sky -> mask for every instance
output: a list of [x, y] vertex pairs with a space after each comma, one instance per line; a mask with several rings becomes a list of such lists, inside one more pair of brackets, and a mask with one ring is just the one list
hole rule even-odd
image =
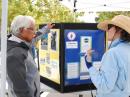
[[[77, 0], [76, 5], [77, 12], [81, 12], [81, 11], [85, 12], [85, 15], [82, 17], [80, 17], [80, 20], [82, 20], [86, 22], [95, 22], [95, 17], [97, 17], [97, 16], [96, 12], [109, 11], [130, 11], [130, 0]], [[74, 0], [62, 0], [62, 1], [61, 3], [66, 6], [72, 10], [74, 9], [73, 4], [74, 6]]]

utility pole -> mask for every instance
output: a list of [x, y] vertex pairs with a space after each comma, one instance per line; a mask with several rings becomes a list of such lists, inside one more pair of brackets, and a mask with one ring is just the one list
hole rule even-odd
[[73, 12], [74, 14], [74, 22], [76, 22], [76, 10], [77, 12], [76, 6], [77, 0], [74, 0]]
[[0, 55], [1, 59], [1, 76], [0, 91], [0, 97], [5, 97], [6, 88], [5, 90], [6, 86], [6, 57], [7, 43], [7, 23], [8, 9], [8, 0], [2, 0], [2, 8], [1, 23], [1, 57]]

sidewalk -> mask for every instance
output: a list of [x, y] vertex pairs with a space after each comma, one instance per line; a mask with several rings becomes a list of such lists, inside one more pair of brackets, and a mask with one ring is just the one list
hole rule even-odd
[[[84, 95], [82, 96], [81, 97], [92, 97], [91, 92], [92, 91], [84, 91], [69, 93], [61, 93], [57, 91], [50, 87], [49, 87], [46, 85], [42, 83], [41, 84], [41, 91], [43, 91], [43, 94], [42, 92], [41, 97], [80, 97], [79, 95]], [[93, 90], [92, 93], [93, 93], [93, 97], [95, 97], [96, 93], [96, 90]]]

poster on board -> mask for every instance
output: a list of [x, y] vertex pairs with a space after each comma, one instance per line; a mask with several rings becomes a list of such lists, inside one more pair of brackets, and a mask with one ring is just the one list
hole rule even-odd
[[60, 32], [59, 29], [51, 29], [49, 34], [45, 35], [47, 34], [43, 35], [43, 36], [40, 42], [38, 43], [41, 44], [39, 48], [40, 48], [39, 51], [40, 52], [39, 55], [40, 72], [40, 74], [41, 76], [46, 78], [56, 83], [60, 84], [60, 77], [59, 62], [59, 46], [60, 34], [59, 36]]

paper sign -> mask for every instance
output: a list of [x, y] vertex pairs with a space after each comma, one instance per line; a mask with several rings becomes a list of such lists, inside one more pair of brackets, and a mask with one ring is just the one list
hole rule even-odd
[[76, 61], [75, 63], [67, 63], [67, 79], [72, 79], [80, 77], [79, 76], [79, 65]]

